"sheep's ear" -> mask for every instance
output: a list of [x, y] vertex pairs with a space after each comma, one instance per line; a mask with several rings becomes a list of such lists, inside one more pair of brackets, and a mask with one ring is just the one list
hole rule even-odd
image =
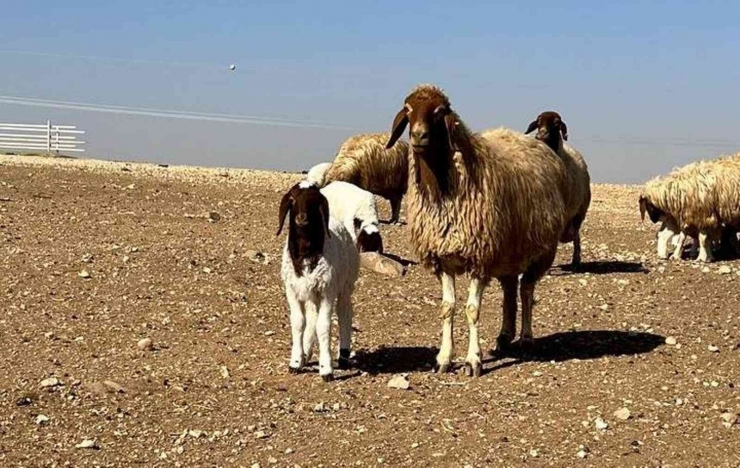
[[285, 219], [292, 207], [293, 201], [292, 194], [292, 190], [285, 194], [281, 200], [279, 211], [279, 224], [276, 236], [280, 235], [281, 231], [282, 231]]
[[321, 203], [319, 207], [319, 211], [322, 219], [322, 223], [324, 227], [325, 237], [330, 238], [331, 237], [329, 231], [329, 218], [330, 214], [329, 209], [329, 204], [327, 198], [322, 195], [321, 198]]
[[538, 128], [538, 124], [537, 120], [533, 120], [529, 125], [527, 129], [527, 130], [523, 133], [528, 134], [532, 132]]
[[561, 120], [559, 125], [560, 131], [562, 135], [563, 140], [567, 141], [568, 139], [568, 132], [567, 127], [565, 122]]
[[645, 215], [647, 207], [647, 200], [645, 196], [640, 196], [639, 201], [639, 205], [641, 217], [641, 222], [644, 222]]
[[453, 112], [449, 112], [444, 118], [446, 128], [448, 137], [448, 141], [450, 149], [454, 151], [458, 150], [456, 143], [456, 131], [458, 123], [457, 120], [457, 115]]
[[393, 122], [391, 135], [389, 140], [386, 145], [386, 149], [390, 149], [396, 142], [400, 138], [409, 122], [408, 115], [408, 109], [409, 108], [405, 107], [399, 111], [395, 117]]

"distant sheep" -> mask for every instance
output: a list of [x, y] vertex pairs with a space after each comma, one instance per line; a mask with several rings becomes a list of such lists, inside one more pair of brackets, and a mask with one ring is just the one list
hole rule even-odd
[[310, 357], [314, 336], [318, 337], [319, 349], [319, 373], [325, 382], [334, 379], [331, 359], [331, 321], [333, 313], [336, 308], [339, 325], [339, 367], [347, 367], [349, 363], [352, 327], [352, 307], [351, 298], [359, 270], [359, 255], [351, 236], [340, 222], [330, 216], [329, 203], [316, 186], [305, 181], [292, 187], [283, 197], [280, 204], [278, 236], [282, 230], [285, 218], [289, 217], [288, 236], [282, 256], [281, 274], [289, 307], [292, 333], [292, 348], [289, 369], [292, 373], [298, 372]]
[[577, 267], [581, 262], [581, 242], [580, 229], [589, 208], [591, 199], [590, 178], [587, 165], [583, 157], [578, 151], [563, 142], [568, 139], [568, 130], [566, 124], [558, 113], [553, 111], [547, 111], [542, 113], [530, 124], [525, 133], [527, 134], [537, 130], [536, 138], [549, 146], [564, 161], [567, 172], [569, 189], [566, 194], [566, 209], [568, 221], [565, 231], [561, 237], [560, 242], [565, 243], [574, 242], [573, 250], [572, 265]]
[[383, 252], [383, 246], [380, 234], [378, 217], [375, 198], [371, 193], [347, 182], [336, 181], [330, 183], [321, 189], [321, 192], [328, 200], [332, 216], [343, 223], [354, 239], [360, 252]]
[[488, 132], [486, 137], [471, 133], [451, 107], [448, 97], [437, 86], [419, 85], [409, 94], [394, 119], [388, 147], [393, 146], [408, 125], [410, 139], [409, 162], [408, 221], [411, 242], [422, 264], [434, 271], [442, 285], [442, 342], [437, 358], [437, 370], [442, 373], [450, 368], [453, 349], [452, 328], [456, 300], [455, 277], [467, 273], [471, 277], [466, 313], [469, 330], [469, 346], [465, 362], [468, 375], [480, 376], [482, 368], [478, 331], [479, 312], [484, 291], [492, 278], [498, 278], [504, 290], [504, 318], [498, 341], [499, 349], [508, 347], [516, 333], [517, 295], [521, 273], [522, 328], [520, 341], [524, 346], [532, 343], [532, 311], [535, 285], [552, 265], [565, 224], [565, 202], [563, 193], [567, 189], [566, 166], [540, 141], [506, 129]]
[[336, 181], [348, 182], [390, 201], [392, 211], [390, 222], [395, 224], [399, 221], [401, 202], [407, 190], [408, 180], [408, 143], [401, 141], [397, 141], [394, 146], [386, 149], [385, 144], [391, 135], [387, 133], [375, 133], [358, 135], [349, 138], [341, 146], [331, 166], [327, 171], [323, 182], [327, 184]]

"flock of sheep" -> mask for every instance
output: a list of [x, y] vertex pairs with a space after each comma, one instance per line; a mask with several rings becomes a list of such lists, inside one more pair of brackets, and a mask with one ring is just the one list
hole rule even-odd
[[[374, 193], [391, 201], [391, 222], [398, 222], [402, 196], [407, 196], [407, 220], [411, 243], [422, 265], [433, 271], [442, 286], [442, 340], [435, 364], [438, 372], [449, 371], [453, 355], [453, 320], [456, 308], [455, 277], [468, 274], [470, 281], [465, 313], [470, 333], [465, 366], [468, 376], [481, 376], [482, 367], [478, 325], [483, 292], [494, 277], [503, 289], [503, 319], [496, 349], [507, 350], [515, 339], [518, 301], [520, 295], [522, 318], [519, 346], [532, 345], [532, 312], [535, 286], [552, 265], [559, 243], [574, 242], [572, 263], [575, 268], [581, 263], [580, 230], [591, 201], [589, 170], [581, 154], [566, 144], [568, 128], [557, 112], [542, 112], [523, 134], [503, 127], [474, 134], [467, 128], [442, 90], [430, 84], [414, 87], [394, 119], [391, 132], [351, 137], [342, 145], [334, 161], [312, 167], [305, 180], [292, 187], [280, 201], [278, 235], [288, 218], [288, 236], [283, 254], [281, 272], [289, 307], [292, 333], [290, 372], [298, 372], [311, 358], [315, 339], [318, 343], [319, 374], [326, 382], [333, 378], [330, 344], [332, 314], [336, 309], [339, 326], [339, 368], [349, 367], [352, 326], [352, 295], [359, 268], [359, 251], [383, 251]], [[677, 237], [676, 252], [681, 253], [686, 235], [699, 238], [700, 260], [710, 261], [712, 241], [738, 242], [735, 234], [740, 224], [740, 154], [708, 162], [695, 163], [649, 182], [639, 200], [641, 213], [648, 212], [652, 222], [662, 221], [657, 254], [665, 258], [669, 240]], [[399, 140], [408, 126], [409, 142]], [[536, 131], [535, 139], [525, 135]]]

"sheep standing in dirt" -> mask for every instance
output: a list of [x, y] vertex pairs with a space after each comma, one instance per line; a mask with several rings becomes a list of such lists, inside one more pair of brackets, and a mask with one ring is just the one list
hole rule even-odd
[[298, 372], [310, 357], [315, 333], [319, 344], [319, 373], [325, 382], [334, 379], [331, 358], [331, 318], [336, 308], [339, 325], [339, 367], [348, 367], [350, 357], [352, 310], [351, 298], [359, 269], [359, 254], [349, 233], [340, 222], [330, 216], [328, 202], [315, 185], [305, 181], [292, 187], [283, 197], [280, 204], [278, 236], [282, 230], [286, 216], [289, 216], [289, 231], [282, 258], [281, 273], [289, 306], [292, 335], [292, 348], [289, 368], [291, 372]]
[[673, 254], [675, 259], [680, 259], [685, 235], [698, 236], [699, 246], [698, 261], [709, 262], [713, 260], [712, 242], [726, 236], [726, 232], [736, 231], [740, 226], [740, 153], [714, 160], [696, 162], [674, 170], [667, 176], [654, 178], [647, 182], [639, 200], [641, 215], [644, 220], [645, 212], [653, 222], [662, 222], [658, 240], [658, 257], [668, 258], [668, 242], [677, 234], [679, 239]]
[[335, 181], [322, 188], [321, 192], [328, 200], [332, 216], [342, 222], [355, 241], [359, 252], [383, 252], [383, 246], [379, 228], [379, 223], [375, 198], [371, 193], [347, 182]]
[[453, 351], [453, 321], [455, 306], [455, 276], [469, 273], [471, 278], [466, 309], [469, 332], [469, 346], [465, 362], [468, 375], [480, 376], [482, 369], [478, 332], [479, 313], [484, 290], [492, 278], [498, 278], [504, 290], [503, 323], [498, 339], [499, 348], [508, 348], [515, 335], [519, 275], [523, 273], [521, 288], [522, 313], [521, 344], [528, 345], [533, 339], [531, 320], [535, 285], [552, 264], [565, 223], [565, 202], [563, 194], [567, 188], [565, 165], [540, 141], [506, 129], [494, 130], [485, 138], [471, 133], [452, 109], [448, 98], [437, 86], [419, 85], [407, 96], [403, 107], [395, 117], [388, 146], [392, 146], [408, 126], [410, 134], [408, 212], [411, 242], [422, 264], [433, 270], [441, 282], [443, 334], [437, 361], [438, 372], [449, 370]]
[[569, 190], [566, 194], [566, 210], [568, 222], [559, 242], [566, 243], [573, 242], [573, 249], [572, 266], [577, 267], [581, 262], [581, 242], [580, 229], [589, 208], [591, 199], [590, 177], [587, 165], [581, 153], [563, 142], [568, 139], [567, 126], [558, 113], [553, 111], [547, 111], [540, 114], [529, 126], [525, 133], [525, 135], [537, 130], [536, 138], [549, 146], [564, 162], [567, 172]]
[[360, 134], [349, 138], [341, 146], [331, 166], [326, 172], [324, 179], [325, 185], [334, 181], [341, 181], [348, 182], [381, 197], [390, 201], [392, 211], [390, 222], [395, 223], [399, 222], [401, 203], [403, 197], [407, 190], [408, 174], [408, 143], [399, 140], [393, 146], [386, 148], [385, 144], [389, 138], [389, 133]]

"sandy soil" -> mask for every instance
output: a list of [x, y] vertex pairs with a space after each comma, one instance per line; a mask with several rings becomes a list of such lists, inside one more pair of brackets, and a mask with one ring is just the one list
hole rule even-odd
[[[562, 246], [551, 274], [539, 284], [534, 317], [536, 340], [532, 353], [485, 359], [485, 376], [472, 380], [461, 372], [439, 375], [430, 372], [439, 338], [438, 303], [441, 291], [431, 274], [413, 263], [401, 280], [363, 271], [355, 295], [355, 369], [338, 373], [337, 381], [325, 385], [314, 370], [298, 375], [288, 375], [290, 329], [279, 274], [279, 253], [285, 238], [275, 237], [278, 198], [299, 176], [294, 174], [22, 157], [0, 157], [0, 466], [50, 467], [55, 466], [165, 467], [496, 466], [740, 466], [740, 426], [734, 423], [740, 410], [737, 388], [739, 373], [740, 261], [726, 261], [708, 265], [656, 261], [654, 227], [640, 224], [636, 201], [639, 187], [594, 185], [594, 200], [583, 231], [585, 272], [574, 273], [560, 267], [571, 256], [570, 246]], [[481, 332], [487, 350], [492, 347], [500, 325], [501, 289], [495, 284], [485, 293]], [[404, 227], [382, 226], [387, 251], [413, 261]], [[463, 358], [467, 340], [465, 320], [458, 314], [456, 325], [457, 356]], [[387, 387], [389, 379], [406, 372], [411, 385], [407, 391]], [[266, 262], [252, 262], [250, 249], [266, 254]], [[154, 349], [139, 349], [138, 341], [150, 337]], [[460, 301], [468, 284], [459, 281]], [[382, 217], [388, 218], [388, 205], [382, 201]]]

